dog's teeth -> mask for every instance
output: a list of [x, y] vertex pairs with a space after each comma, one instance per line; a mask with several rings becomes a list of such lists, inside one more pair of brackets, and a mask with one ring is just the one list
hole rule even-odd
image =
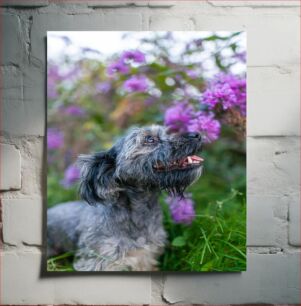
[[188, 163], [189, 164], [191, 164], [193, 161], [190, 156], [187, 157]]

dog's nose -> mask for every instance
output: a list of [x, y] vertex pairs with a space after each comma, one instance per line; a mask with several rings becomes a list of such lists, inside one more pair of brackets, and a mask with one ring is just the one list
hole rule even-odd
[[201, 134], [196, 132], [187, 132], [189, 133], [185, 133], [183, 136], [188, 139], [201, 139]]

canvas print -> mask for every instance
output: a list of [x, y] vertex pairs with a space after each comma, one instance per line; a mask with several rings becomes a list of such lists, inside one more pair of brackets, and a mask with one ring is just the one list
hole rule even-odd
[[246, 269], [246, 33], [225, 31], [177, 32], [48, 32], [47, 37], [47, 216], [47, 272], [157, 271], [210, 272], [238, 272]]

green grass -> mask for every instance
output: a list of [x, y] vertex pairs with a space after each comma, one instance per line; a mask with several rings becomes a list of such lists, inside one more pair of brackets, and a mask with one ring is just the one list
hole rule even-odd
[[216, 201], [203, 206], [198, 204], [196, 218], [190, 226], [186, 225], [178, 225], [174, 224], [169, 215], [168, 207], [164, 204], [164, 225], [169, 237], [170, 242], [160, 260], [160, 270], [167, 271], [246, 271], [246, 231], [245, 227], [246, 219], [246, 211], [244, 195], [236, 190], [232, 190], [228, 198], [222, 201]]
[[74, 271], [72, 264], [74, 254], [72, 253], [74, 252], [68, 252], [61, 255], [53, 257], [47, 260], [47, 271], [51, 272], [55, 271], [64, 272], [70, 272]]
[[[173, 223], [167, 206], [162, 199], [164, 217], [164, 226], [168, 234], [169, 243], [160, 259], [160, 271], [246, 271], [246, 214], [245, 195], [237, 190], [231, 190], [227, 198], [222, 201], [215, 201], [202, 206], [199, 202], [197, 208], [197, 214], [195, 219], [191, 225], [181, 225]], [[65, 254], [48, 259], [47, 271], [63, 271], [68, 272], [74, 271], [72, 265], [73, 253], [65, 253]]]

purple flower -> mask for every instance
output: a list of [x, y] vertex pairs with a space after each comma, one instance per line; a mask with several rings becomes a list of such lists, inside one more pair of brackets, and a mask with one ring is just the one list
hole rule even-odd
[[245, 78], [240, 78], [231, 74], [224, 74], [222, 73], [217, 75], [209, 85], [209, 87], [203, 94], [202, 99], [202, 103], [209, 106], [210, 109], [213, 109], [217, 104], [221, 104], [224, 110], [232, 107], [236, 107], [240, 109], [241, 112], [244, 116], [246, 113], [246, 82]]
[[127, 92], [146, 92], [149, 87], [149, 81], [145, 76], [141, 75], [142, 76], [133, 76], [124, 82], [123, 87]]
[[198, 78], [200, 75], [200, 73], [199, 72], [195, 70], [190, 69], [186, 71], [186, 73], [189, 78], [194, 79]]
[[76, 105], [71, 105], [64, 108], [63, 112], [66, 114], [79, 117], [84, 117], [86, 115], [86, 111], [81, 107]]
[[111, 83], [109, 82], [99, 82], [101, 83], [97, 83], [95, 88], [96, 88], [97, 93], [101, 93], [106, 94], [110, 91], [111, 87]]
[[108, 75], [112, 76], [113, 75], [116, 73], [127, 74], [129, 71], [129, 67], [122, 61], [117, 61], [112, 63], [107, 67], [107, 71]]
[[244, 78], [240, 78], [234, 75], [230, 74], [219, 74], [217, 77], [216, 82], [223, 83], [227, 83], [230, 87], [234, 93], [236, 97], [236, 101], [235, 106], [237, 106], [240, 110], [243, 115], [246, 115], [246, 79]]
[[227, 109], [236, 104], [237, 100], [235, 94], [228, 84], [220, 84], [218, 83], [208, 89], [203, 93], [202, 100], [203, 104], [204, 104], [208, 105], [210, 109], [213, 109], [216, 105], [220, 103], [223, 107], [223, 109]]
[[48, 128], [47, 133], [47, 145], [48, 149], [57, 149], [62, 147], [64, 143], [64, 136], [62, 132], [54, 128]]
[[169, 127], [172, 131], [179, 131], [184, 132], [187, 130], [187, 126], [193, 117], [193, 110], [192, 106], [184, 102], [178, 102], [170, 107], [165, 111], [164, 122], [165, 125]]
[[170, 197], [166, 198], [166, 202], [168, 203], [170, 209], [171, 215], [175, 223], [191, 224], [191, 223], [195, 217], [194, 203], [192, 199], [187, 195], [184, 196], [186, 197]]
[[219, 136], [221, 127], [220, 123], [214, 117], [212, 113], [195, 112], [192, 106], [185, 102], [179, 102], [168, 108], [165, 112], [164, 124], [169, 127], [171, 131], [183, 133], [186, 132], [198, 132], [202, 134], [204, 141], [208, 143], [217, 140]]
[[121, 61], [125, 62], [132, 61], [138, 63], [144, 63], [145, 61], [145, 55], [141, 51], [135, 50], [131, 50], [129, 51], [125, 51], [121, 56]]
[[218, 139], [220, 132], [221, 126], [219, 121], [213, 118], [213, 114], [206, 114], [199, 112], [198, 111], [195, 118], [190, 121], [186, 129], [190, 132], [199, 132], [202, 134], [204, 142], [209, 143], [214, 141]]
[[61, 186], [62, 185], [66, 188], [68, 188], [72, 186], [73, 184], [77, 182], [80, 177], [80, 170], [76, 165], [72, 164], [73, 165], [68, 166], [64, 173], [64, 178], [61, 182]]

